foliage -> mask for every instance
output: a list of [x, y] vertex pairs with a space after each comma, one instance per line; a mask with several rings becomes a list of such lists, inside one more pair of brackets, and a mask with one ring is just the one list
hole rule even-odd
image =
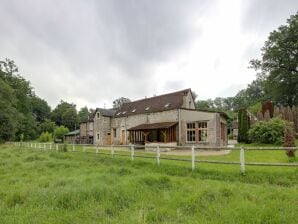
[[[295, 147], [295, 136], [294, 127], [293, 123], [288, 123], [285, 128], [284, 137], [284, 142], [283, 146], [286, 147]], [[286, 153], [288, 157], [295, 157], [295, 150], [290, 149], [292, 150], [287, 150]]]
[[48, 119], [45, 119], [44, 122], [43, 121], [40, 125], [40, 130], [41, 132], [45, 132], [54, 133], [54, 131], [56, 127], [56, 126], [55, 122], [52, 121]]
[[251, 65], [255, 70], [260, 71], [262, 75], [266, 77], [265, 90], [267, 93], [269, 98], [273, 100], [275, 104], [280, 105], [290, 106], [290, 107], [298, 104], [298, 94], [297, 92], [298, 86], [298, 15], [298, 12], [289, 18], [286, 25], [281, 25], [278, 29], [271, 32], [263, 48], [261, 49], [262, 53], [261, 59], [256, 59], [251, 61]]
[[129, 102], [130, 102], [132, 101], [128, 98], [122, 97], [120, 97], [116, 99], [113, 101], [113, 108], [119, 108], [123, 105], [122, 104]]
[[[16, 108], [15, 109], [16, 99], [13, 90], [9, 85], [0, 78], [0, 142], [9, 140], [14, 139], [15, 134], [17, 131], [17, 124], [18, 126], [17, 118], [19, 114]], [[2, 73], [1, 70], [0, 73]]]
[[62, 125], [66, 127], [71, 130], [76, 129], [74, 128], [78, 127], [78, 122], [76, 106], [75, 104], [71, 104], [61, 100], [61, 101], [52, 112], [52, 119], [58, 126]]
[[78, 123], [86, 122], [88, 120], [89, 116], [89, 111], [87, 107], [86, 106], [82, 108], [81, 108], [78, 113]]
[[39, 140], [41, 142], [52, 142], [53, 141], [53, 137], [51, 133], [47, 132], [44, 132], [40, 135]]
[[56, 127], [54, 131], [54, 138], [56, 139], [60, 139], [62, 142], [64, 139], [64, 135], [68, 133], [69, 131], [69, 129], [68, 128], [63, 126], [63, 125]]
[[249, 142], [248, 133], [248, 131], [250, 127], [250, 120], [246, 109], [240, 109], [238, 113], [238, 142], [242, 142], [247, 143]]
[[32, 113], [35, 118], [37, 122], [42, 122], [46, 120], [46, 119], [50, 119], [51, 108], [50, 107], [46, 101], [34, 95], [34, 96], [31, 97], [31, 99]]
[[286, 127], [286, 122], [283, 120], [279, 118], [274, 118], [268, 121], [260, 121], [254, 124], [248, 133], [250, 141], [252, 142], [259, 143], [272, 144], [281, 145], [284, 141], [284, 131]]

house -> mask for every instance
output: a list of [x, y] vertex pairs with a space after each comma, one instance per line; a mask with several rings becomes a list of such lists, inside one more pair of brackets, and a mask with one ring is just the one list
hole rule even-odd
[[93, 113], [91, 117], [90, 115], [89, 118], [85, 121], [81, 123], [80, 124], [80, 134], [78, 140], [79, 143], [82, 144], [93, 144], [94, 125], [93, 118]]
[[156, 145], [156, 144], [173, 146], [182, 145], [227, 146], [227, 116], [225, 113], [217, 112], [202, 111], [195, 109], [195, 104], [192, 95], [191, 88], [166, 94], [143, 99], [131, 102], [125, 103], [117, 110], [97, 108], [94, 114], [94, 144], [105, 145], [116, 144], [129, 144]]

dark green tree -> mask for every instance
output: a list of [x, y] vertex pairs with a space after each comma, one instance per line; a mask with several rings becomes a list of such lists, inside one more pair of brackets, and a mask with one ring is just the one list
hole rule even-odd
[[270, 33], [269, 37], [264, 46], [261, 50], [262, 54], [261, 59], [255, 59], [250, 62], [253, 68], [261, 73], [266, 78], [265, 86], [267, 97], [277, 105], [291, 106], [298, 105], [298, 61], [298, 12], [287, 20], [287, 24], [282, 26]]
[[89, 112], [88, 108], [86, 106], [82, 108], [81, 108], [78, 113], [78, 121], [79, 123], [86, 122], [88, 120]]
[[250, 127], [250, 120], [246, 109], [240, 109], [238, 113], [238, 142], [242, 142], [247, 143], [249, 142], [248, 133], [248, 131]]
[[46, 119], [50, 119], [51, 109], [47, 102], [35, 95], [31, 97], [31, 103], [32, 113], [33, 115], [36, 119], [36, 121], [41, 122], [45, 121]]
[[52, 112], [52, 116], [51, 114], [52, 119], [58, 126], [63, 125], [69, 129], [70, 130], [74, 130], [77, 126], [78, 128], [78, 120], [76, 106], [75, 104], [69, 103], [66, 102], [61, 100], [61, 101]]

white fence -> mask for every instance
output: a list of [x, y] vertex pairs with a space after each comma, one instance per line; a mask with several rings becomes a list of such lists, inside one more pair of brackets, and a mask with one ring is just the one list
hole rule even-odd
[[[129, 156], [133, 162], [136, 157], [145, 158], [150, 158], [156, 159], [157, 165], [161, 165], [160, 164], [161, 159], [166, 160], [173, 160], [180, 161], [191, 162], [192, 170], [195, 170], [196, 163], [208, 163], [221, 164], [240, 165], [241, 174], [245, 176], [245, 166], [269, 166], [292, 167], [298, 167], [298, 163], [278, 163], [256, 162], [245, 162], [245, 151], [252, 150], [293, 150], [297, 151], [298, 147], [236, 147], [232, 148], [222, 147], [209, 147], [187, 146], [174, 146], [176, 147], [159, 145], [155, 146], [146, 146], [146, 149], [150, 148], [154, 149], [154, 153], [152, 152], [144, 151], [139, 155], [135, 154], [136, 149], [145, 148], [144, 146], [128, 145], [97, 145], [79, 144], [65, 144], [47, 143], [25, 142], [13, 142], [12, 144], [21, 148], [25, 148], [36, 149], [43, 151], [57, 151], [55, 152], [63, 151], [64, 146], [66, 145], [69, 152], [78, 152], [111, 155], [112, 157], [116, 156]], [[196, 152], [198, 150], [239, 150], [239, 162], [231, 161], [207, 160], [198, 159]], [[180, 158], [166, 157], [161, 157], [161, 149], [172, 149], [191, 150], [191, 159], [180, 156]], [[125, 154], [124, 152], [130, 152]]]

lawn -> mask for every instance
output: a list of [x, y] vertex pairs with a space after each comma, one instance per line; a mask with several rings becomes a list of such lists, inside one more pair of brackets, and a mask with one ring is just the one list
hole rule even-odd
[[[0, 223], [296, 223], [298, 218], [297, 212], [298, 202], [298, 167], [264, 167], [246, 166], [246, 176], [240, 176], [240, 169], [239, 165], [196, 164], [196, 170], [192, 172], [190, 162], [169, 161], [161, 160], [161, 164], [157, 167], [155, 159], [136, 158], [132, 162], [129, 157], [117, 156], [113, 158], [109, 155], [78, 152], [45, 152], [4, 145], [0, 145]], [[246, 160], [268, 162], [289, 162], [284, 151], [246, 151]], [[224, 156], [206, 157], [203, 159], [239, 161], [239, 151], [234, 151], [230, 154]]]

